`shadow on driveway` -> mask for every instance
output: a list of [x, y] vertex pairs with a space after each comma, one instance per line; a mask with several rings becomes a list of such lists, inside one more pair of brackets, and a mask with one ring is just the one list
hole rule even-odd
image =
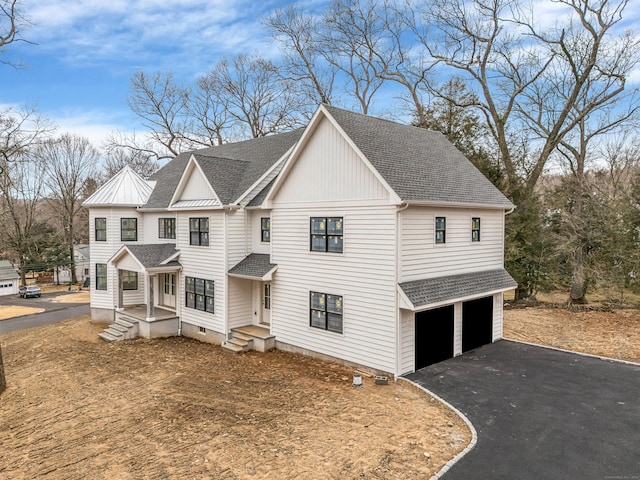
[[425, 368], [406, 377], [443, 398], [465, 414], [477, 430], [479, 443], [443, 476], [443, 480], [496, 479], [540, 480], [545, 479], [640, 479], [640, 367], [507, 341], [501, 341]]

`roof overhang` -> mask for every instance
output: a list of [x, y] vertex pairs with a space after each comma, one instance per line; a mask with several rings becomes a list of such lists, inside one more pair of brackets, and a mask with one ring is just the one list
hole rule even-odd
[[414, 206], [437, 207], [444, 208], [448, 207], [457, 208], [490, 209], [497, 210], [510, 210], [515, 208], [514, 204], [507, 205], [485, 204], [453, 202], [443, 202], [421, 201], [416, 201], [408, 200], [403, 202], [409, 206]]
[[175, 260], [180, 256], [180, 251], [176, 251], [167, 256], [163, 256], [161, 260], [152, 262], [147, 262], [153, 264], [145, 265], [144, 261], [137, 257], [135, 253], [130, 249], [128, 245], [123, 245], [108, 261], [111, 265], [118, 269], [126, 270], [145, 273], [152, 273], [173, 272], [181, 270], [182, 266]]
[[417, 312], [451, 304], [488, 296], [511, 290], [517, 287], [517, 282], [503, 269], [497, 269], [486, 271], [474, 272], [399, 283], [398, 288], [400, 308]]
[[245, 279], [264, 281], [271, 281], [278, 265], [270, 263], [270, 255], [266, 254], [260, 254], [252, 253], [246, 257], [228, 271], [227, 276]]

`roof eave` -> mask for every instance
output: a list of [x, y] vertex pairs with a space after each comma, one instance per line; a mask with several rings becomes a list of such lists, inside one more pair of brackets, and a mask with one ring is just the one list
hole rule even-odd
[[503, 204], [484, 204], [480, 203], [458, 202], [437, 201], [415, 200], [404, 200], [404, 203], [410, 206], [419, 206], [442, 207], [470, 208], [481, 209], [510, 210], [516, 208], [511, 202], [507, 205]]
[[409, 309], [414, 312], [418, 312], [432, 309], [456, 303], [463, 302], [479, 298], [485, 297], [515, 289], [518, 286], [512, 286], [508, 287], [504, 287], [471, 295], [444, 300], [430, 304], [420, 305], [417, 306], [412, 304], [407, 297], [407, 301], [413, 306]]

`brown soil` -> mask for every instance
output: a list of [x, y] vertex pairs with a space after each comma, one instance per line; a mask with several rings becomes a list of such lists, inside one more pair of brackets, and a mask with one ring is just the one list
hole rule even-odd
[[38, 308], [29, 307], [21, 306], [0, 306], [0, 321], [10, 319], [12, 318], [30, 314], [40, 313], [44, 311], [44, 309]]
[[217, 479], [273, 478], [282, 479], [381, 479], [428, 478], [470, 443], [470, 431], [454, 413], [427, 395], [402, 381], [381, 387], [365, 376], [363, 388], [352, 387], [353, 371], [344, 367], [278, 351], [237, 355], [223, 353], [219, 347], [184, 338], [126, 341], [108, 345], [97, 338], [100, 329], [84, 317], [53, 325], [0, 336], [9, 388], [0, 397], [0, 479], [29, 479], [43, 477], [54, 479], [158, 479], [162, 478]]
[[562, 308], [528, 308], [504, 309], [504, 337], [584, 353], [636, 362], [640, 362], [640, 310], [628, 310], [600, 311], [596, 310], [569, 310]]

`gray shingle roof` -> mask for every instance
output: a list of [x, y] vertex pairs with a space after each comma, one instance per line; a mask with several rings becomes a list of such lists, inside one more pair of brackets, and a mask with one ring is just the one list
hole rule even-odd
[[303, 128], [289, 132], [233, 143], [225, 144], [180, 154], [152, 176], [149, 180], [157, 180], [156, 186], [144, 208], [167, 208], [190, 157], [193, 153], [215, 191], [225, 205], [235, 201], [265, 173], [278, 160], [296, 143], [302, 134]]
[[269, 191], [275, 182], [277, 178], [276, 177], [268, 183], [248, 204], [247, 206], [251, 207], [256, 206], [260, 206], [263, 202], [267, 195]]
[[355, 113], [325, 105], [327, 110], [395, 192], [405, 201], [432, 202], [438, 203], [445, 202], [498, 206], [510, 208], [514, 205], [459, 151], [441, 133]]
[[246, 257], [239, 263], [229, 270], [228, 274], [236, 275], [259, 278], [263, 277], [278, 265], [270, 263], [270, 255], [266, 254], [262, 254], [252, 253]]
[[131, 253], [146, 269], [162, 267], [178, 267], [182, 265], [179, 262], [175, 260], [165, 263], [163, 263], [178, 252], [173, 244], [150, 244], [146, 245], [127, 245], [126, 247]]
[[0, 260], [0, 280], [5, 280], [16, 279], [20, 278], [20, 276], [13, 267], [9, 261], [5, 260]]
[[407, 282], [399, 284], [405, 294], [415, 308], [423, 307], [434, 304], [482, 294], [488, 292], [506, 291], [518, 287], [515, 281], [504, 268], [495, 270], [475, 272]]

